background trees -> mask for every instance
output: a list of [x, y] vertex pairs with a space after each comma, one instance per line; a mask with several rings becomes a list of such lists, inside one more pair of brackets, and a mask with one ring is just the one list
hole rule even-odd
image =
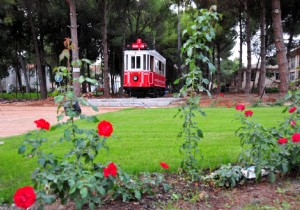
[[[78, 44], [78, 54], [71, 55], [74, 60], [79, 57], [94, 60], [101, 57], [102, 62], [103, 74], [99, 75], [87, 66], [82, 66], [75, 78], [81, 74], [104, 81], [104, 91], [106, 98], [114, 92], [110, 83], [114, 82], [113, 78], [119, 75], [122, 80], [123, 62], [122, 54], [127, 44], [134, 42], [139, 36], [151, 48], [155, 48], [167, 58], [167, 84], [176, 89], [173, 83], [181, 74], [181, 59], [179, 51], [181, 43], [185, 41], [180, 34], [190, 24], [194, 17], [195, 11], [201, 8], [208, 8], [213, 4], [217, 4], [218, 12], [222, 14], [222, 19], [217, 29], [217, 37], [212, 46], [213, 52], [211, 59], [217, 67], [217, 73], [206, 75], [218, 92], [222, 91], [222, 87], [231, 81], [232, 75], [238, 74], [236, 84], [237, 91], [241, 91], [242, 69], [242, 55], [249, 52], [249, 59], [256, 54], [261, 65], [262, 74], [258, 88], [260, 95], [264, 88], [264, 67], [276, 53], [275, 47], [284, 54], [291, 51], [298, 43], [295, 38], [300, 32], [300, 19], [299, 0], [288, 0], [282, 5], [279, 0], [266, 1], [260, 0], [251, 1], [241, 0], [222, 1], [218, 0], [196, 0], [192, 1], [172, 0], [68, 0], [64, 1], [54, 0], [31, 1], [19, 0], [0, 0], [0, 80], [9, 75], [10, 70], [15, 71], [18, 78], [23, 74], [29, 71], [28, 64], [34, 64], [38, 75], [39, 90], [43, 98], [47, 98], [47, 91], [45, 81], [46, 75], [50, 75], [53, 82], [52, 68], [58, 64], [58, 56], [63, 48], [63, 41], [65, 37], [71, 37], [75, 41], [74, 35], [77, 34]], [[232, 53], [232, 49], [239, 38], [241, 47], [247, 42], [250, 51], [244, 53], [240, 47], [240, 67], [236, 68], [236, 61], [228, 61]], [[284, 81], [288, 74], [287, 59], [282, 66], [281, 56], [276, 58], [281, 69], [281, 92], [285, 92], [288, 88], [288, 81]], [[250, 88], [251, 61], [244, 61], [243, 67], [248, 64], [247, 87], [245, 91], [250, 93], [255, 87]], [[279, 29], [282, 25], [282, 32], [288, 36], [287, 41], [279, 38], [272, 28]], [[17, 79], [15, 85], [19, 90], [25, 85], [28, 92], [28, 80], [23, 85], [21, 80]], [[70, 17], [77, 18], [77, 32], [72, 33], [74, 22], [70, 24]], [[91, 86], [85, 82], [81, 88], [81, 92], [91, 91]], [[70, 9], [73, 4], [76, 5], [76, 16], [70, 16]], [[271, 12], [277, 9], [281, 12], [281, 19], [276, 18], [277, 13]], [[247, 1], [250, 5], [246, 12], [245, 5]], [[282, 41], [279, 47], [278, 40], [285, 41], [286, 46]], [[79, 91], [80, 87], [74, 88]], [[260, 40], [256, 37], [262, 36]], [[261, 25], [265, 22], [265, 26]]]

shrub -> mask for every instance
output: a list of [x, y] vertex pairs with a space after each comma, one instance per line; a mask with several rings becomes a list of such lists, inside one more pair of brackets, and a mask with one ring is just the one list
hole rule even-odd
[[[267, 128], [251, 120], [245, 115], [239, 115], [242, 125], [235, 133], [241, 138], [241, 145], [244, 149], [240, 156], [240, 160], [244, 166], [254, 165], [255, 167], [256, 178], [259, 180], [261, 177], [261, 172], [263, 168], [269, 171], [269, 179], [271, 182], [275, 181], [275, 172], [277, 171], [283, 173], [283, 174], [292, 171], [299, 171], [300, 167], [300, 126], [298, 123], [300, 119], [300, 110], [298, 105], [300, 98], [300, 91], [297, 90], [293, 92], [289, 92], [284, 99], [291, 101], [291, 105], [283, 110], [284, 113], [288, 111], [289, 113], [277, 127]], [[236, 107], [237, 110], [242, 111], [238, 107]]]
[[212, 173], [212, 174], [205, 177], [204, 176], [204, 181], [209, 182], [213, 182], [214, 185], [221, 187], [227, 187], [232, 188], [234, 187], [243, 180], [243, 176], [241, 170], [242, 169], [241, 166], [233, 166], [230, 164], [226, 165], [223, 165], [217, 170]]
[[[63, 133], [63, 137], [52, 142], [48, 142], [48, 138], [40, 138], [40, 133], [51, 132], [62, 125], [50, 126], [49, 122], [43, 119], [36, 120], [35, 123], [40, 130], [32, 132], [27, 135], [23, 145], [20, 146], [19, 153], [27, 157], [37, 157], [38, 166], [33, 173], [32, 177], [38, 203], [39, 209], [43, 209], [45, 204], [51, 204], [59, 198], [63, 204], [69, 201], [74, 201], [76, 205], [76, 209], [81, 209], [84, 205], [88, 205], [90, 210], [102, 204], [104, 200], [113, 199], [121, 196], [124, 201], [141, 198], [142, 193], [149, 192], [153, 185], [157, 185], [162, 183], [163, 179], [163, 175], [148, 176], [144, 176], [140, 179], [135, 179], [126, 173], [116, 164], [112, 162], [105, 163], [95, 162], [100, 149], [108, 150], [106, 143], [113, 132], [113, 127], [111, 123], [104, 120], [99, 123], [97, 128], [87, 129], [80, 129], [74, 122], [75, 118], [80, 118], [94, 123], [98, 121], [97, 117], [93, 116], [89, 117], [82, 115], [79, 105], [89, 105], [88, 101], [81, 97], [79, 98], [74, 95], [71, 82], [65, 87], [56, 91], [59, 95], [55, 96], [55, 101], [58, 105], [58, 122], [67, 116], [66, 127]], [[61, 157], [45, 152], [44, 148], [46, 143], [49, 145], [54, 146], [67, 143], [70, 149]], [[71, 77], [70, 66], [57, 68], [57, 72], [60, 76], [67, 77], [67, 81], [72, 81]], [[66, 58], [69, 65], [70, 40], [66, 39], [65, 43], [67, 47], [60, 56], [60, 60]], [[77, 81], [81, 83], [85, 81], [95, 83], [95, 81], [81, 76]], [[97, 106], [92, 108], [97, 111]], [[68, 91], [62, 92], [65, 88]], [[163, 186], [167, 189], [167, 185]]]

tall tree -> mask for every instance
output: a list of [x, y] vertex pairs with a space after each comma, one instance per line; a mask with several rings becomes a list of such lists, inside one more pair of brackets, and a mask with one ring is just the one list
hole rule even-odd
[[103, 67], [104, 91], [104, 97], [109, 97], [110, 93], [109, 79], [109, 75], [108, 56], [109, 56], [108, 51], [108, 42], [107, 33], [108, 17], [109, 11], [111, 7], [110, 1], [108, 0], [102, 0], [100, 1], [101, 5], [102, 21], [101, 27], [102, 31], [102, 37], [103, 55], [103, 59], [104, 63]]
[[66, 0], [67, 4], [68, 2], [70, 13], [70, 24], [71, 22], [70, 28], [71, 32], [72, 50], [72, 63], [73, 69], [72, 73], [73, 79], [73, 84], [74, 92], [75, 96], [79, 97], [81, 95], [80, 84], [76, 79], [78, 79], [80, 75], [80, 67], [77, 62], [79, 58], [78, 46], [77, 21], [76, 5], [75, 0]]
[[239, 17], [238, 21], [239, 27], [239, 69], [237, 75], [237, 93], [240, 93], [242, 88], [243, 72], [243, 37], [243, 23], [242, 14], [244, 9], [244, 5], [243, 0], [239, 0], [239, 7], [238, 11], [239, 11], [238, 17]]
[[247, 52], [247, 63], [246, 76], [245, 93], [250, 93], [251, 91], [250, 82], [251, 84], [251, 32], [250, 13], [249, 4], [249, 0], [245, 0], [245, 8], [246, 26], [246, 34]]
[[265, 45], [266, 36], [265, 38], [266, 33], [265, 24], [266, 26], [265, 15], [265, 0], [260, 0], [260, 33], [261, 31], [260, 38], [261, 45], [260, 46], [261, 50], [260, 52], [261, 62], [259, 78], [258, 90], [260, 95], [262, 95], [264, 90], [265, 85], [266, 73], [266, 43]]
[[35, 56], [36, 63], [38, 74], [40, 88], [41, 98], [45, 99], [46, 97], [47, 99], [47, 89], [44, 77], [46, 75], [43, 73], [42, 62], [42, 58], [41, 53], [39, 48], [38, 39], [38, 34], [37, 34], [33, 20], [33, 10], [34, 0], [30, 0], [28, 1], [24, 1], [26, 9], [28, 20], [30, 26], [32, 37], [33, 42], [34, 46]]
[[288, 81], [287, 77], [288, 71], [288, 63], [286, 54], [286, 50], [283, 38], [283, 31], [281, 23], [281, 9], [280, 0], [272, 0], [272, 12], [273, 28], [275, 41], [277, 62], [279, 70], [280, 82], [279, 88], [281, 93], [286, 93], [288, 89]]

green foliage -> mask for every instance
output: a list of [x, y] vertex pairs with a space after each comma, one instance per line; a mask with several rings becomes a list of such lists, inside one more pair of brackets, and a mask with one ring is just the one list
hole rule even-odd
[[[182, 171], [193, 176], [199, 171], [199, 163], [195, 157], [199, 151], [198, 145], [203, 136], [203, 131], [199, 128], [198, 124], [195, 120], [195, 112], [199, 112], [205, 117], [205, 113], [199, 108], [200, 97], [194, 95], [195, 92], [202, 91], [207, 91], [202, 84], [208, 84], [208, 80], [202, 77], [202, 70], [199, 66], [199, 62], [208, 66], [211, 72], [215, 72], [215, 67], [209, 60], [208, 54], [211, 54], [211, 50], [207, 44], [214, 39], [215, 35], [214, 25], [219, 20], [217, 12], [201, 9], [192, 26], [183, 31], [183, 36], [188, 37], [182, 48], [182, 53], [185, 57], [184, 63], [188, 68], [188, 72], [179, 79], [185, 81], [184, 82], [183, 87], [180, 89], [179, 96], [191, 96], [187, 99], [187, 103], [180, 108], [178, 112], [184, 120], [181, 131], [179, 132], [178, 137], [183, 139], [183, 143], [180, 148], [180, 152], [184, 155], [181, 165]], [[178, 84], [179, 80], [176, 81]]]
[[[275, 174], [277, 170], [282, 173], [286, 173], [290, 171], [299, 171], [300, 157], [299, 159], [300, 151], [300, 143], [293, 139], [300, 131], [300, 126], [298, 123], [300, 119], [299, 109], [300, 91], [297, 90], [293, 92], [289, 92], [285, 98], [287, 100], [292, 101], [290, 108], [294, 106], [295, 110], [294, 112], [289, 109], [289, 113], [278, 126], [270, 128], [265, 128], [264, 126], [249, 120], [240, 114], [240, 119], [243, 125], [235, 133], [241, 138], [241, 144], [244, 149], [240, 157], [240, 160], [246, 167], [254, 164], [255, 168], [256, 177], [259, 181], [261, 177], [261, 172], [263, 168], [269, 171], [269, 179], [271, 182], [275, 181]], [[285, 140], [284, 142], [280, 142], [280, 139]], [[286, 107], [283, 112], [287, 111]]]
[[[122, 196], [123, 201], [141, 198], [142, 193], [150, 192], [153, 185], [161, 184], [163, 180], [163, 175], [158, 175], [153, 177], [145, 176], [146, 178], [139, 180], [134, 180], [126, 173], [122, 171], [120, 167], [116, 166], [114, 163], [109, 163], [108, 167], [113, 164], [113, 169], [108, 170], [105, 164], [95, 161], [101, 150], [108, 150], [107, 141], [110, 133], [101, 134], [100, 130], [79, 128], [74, 122], [74, 118], [79, 117], [93, 123], [98, 122], [97, 117], [88, 117], [81, 115], [81, 111], [78, 102], [83, 105], [90, 105], [85, 99], [76, 97], [71, 86], [72, 82], [69, 58], [71, 46], [66, 38], [65, 45], [67, 47], [60, 56], [60, 59], [67, 59], [67, 67], [62, 66], [57, 68], [57, 74], [66, 78], [68, 82], [66, 86], [61, 88], [66, 89], [66, 92], [61, 89], [55, 92], [61, 93], [55, 97], [55, 101], [58, 105], [58, 120], [68, 117], [62, 137], [51, 142], [51, 146], [54, 147], [68, 143], [72, 146], [60, 157], [51, 152], [50, 153], [45, 150], [45, 143], [50, 143], [47, 138], [40, 137], [39, 133], [48, 132], [43, 129], [27, 134], [24, 142], [19, 148], [18, 152], [26, 157], [33, 157], [37, 159], [38, 166], [33, 173], [32, 177], [39, 204], [39, 209], [44, 209], [44, 205], [53, 203], [59, 198], [63, 205], [70, 200], [75, 201], [76, 209], [82, 209], [84, 205], [88, 205], [89, 209], [94, 209], [102, 204], [104, 199], [112, 199]], [[93, 80], [80, 76], [77, 81], [81, 83], [84, 81], [93, 82]], [[51, 131], [58, 129], [61, 125], [51, 126]], [[78, 65], [82, 62], [77, 62], [73, 65]], [[98, 107], [93, 107], [96, 112]], [[107, 128], [105, 128], [103, 132], [107, 132]], [[108, 121], [106, 124], [112, 125]], [[64, 110], [60, 111], [63, 106]]]
[[267, 88], [266, 88], [265, 92], [268, 93], [279, 93], [279, 89], [276, 87], [269, 87]]
[[215, 185], [221, 187], [227, 187], [231, 188], [235, 187], [238, 183], [242, 181], [243, 176], [241, 170], [242, 169], [241, 166], [233, 166], [230, 164], [226, 165], [223, 165], [217, 170], [212, 173], [212, 174], [205, 177], [204, 178], [205, 181], [208, 182], [213, 182], [214, 184]]

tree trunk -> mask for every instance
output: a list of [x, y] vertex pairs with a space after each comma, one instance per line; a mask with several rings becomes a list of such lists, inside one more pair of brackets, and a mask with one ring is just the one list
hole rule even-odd
[[251, 91], [250, 82], [251, 84], [251, 33], [250, 22], [250, 18], [248, 4], [248, 0], [245, 0], [245, 4], [246, 22], [246, 34], [247, 52], [247, 63], [246, 78], [245, 93], [249, 94]]
[[78, 66], [76, 62], [79, 58], [78, 46], [77, 23], [77, 17], [75, 0], [66, 0], [69, 5], [70, 15], [70, 19], [71, 27], [70, 25], [71, 35], [71, 39], [73, 47], [72, 50], [72, 57], [73, 69], [72, 74], [73, 78], [73, 83], [74, 92], [75, 96], [80, 97], [81, 95], [81, 86], [79, 82], [75, 81], [74, 80], [75, 79], [79, 78], [80, 74], [80, 66]]
[[243, 69], [242, 71], [243, 66], [243, 62], [242, 58], [243, 52], [243, 40], [242, 17], [242, 1], [240, 1], [240, 5], [239, 18], [239, 35], [240, 41], [239, 48], [240, 46], [239, 55], [239, 68], [237, 78], [237, 93], [240, 93], [242, 88], [242, 83]]
[[30, 85], [28, 76], [27, 71], [24, 60], [25, 59], [21, 56], [23, 55], [18, 54], [19, 60], [19, 62], [21, 66], [22, 72], [24, 76], [26, 87], [26, 93], [29, 93], [30, 91]]
[[34, 46], [36, 63], [38, 74], [39, 83], [41, 96], [42, 99], [46, 99], [47, 97], [47, 93], [46, 84], [44, 83], [43, 74], [44, 76], [41, 62], [41, 57], [38, 45], [37, 35], [35, 29], [33, 22], [32, 13], [32, 2], [28, 1], [27, 0], [26, 4], [29, 23], [31, 30]]
[[272, 15], [273, 25], [274, 35], [276, 50], [276, 54], [278, 66], [279, 70], [280, 82], [279, 88], [281, 93], [286, 93], [288, 89], [288, 82], [287, 77], [288, 65], [285, 46], [283, 38], [283, 32], [281, 22], [281, 11], [280, 0], [272, 0]]
[[219, 94], [221, 91], [221, 55], [220, 42], [218, 41], [216, 42], [217, 54], [217, 73], [216, 78], [217, 76], [216, 80], [217, 78], [217, 92], [215, 93]]
[[261, 33], [260, 37], [261, 45], [261, 50], [260, 54], [261, 60], [260, 72], [259, 81], [258, 87], [259, 95], [262, 95], [265, 87], [266, 71], [266, 53], [265, 34], [266, 34], [265, 27], [265, 0], [260, 0], [260, 10], [261, 8], [260, 17], [260, 27]]
[[[123, 97], [124, 77], [124, 70], [125, 68], [124, 61], [125, 63], [124, 59], [125, 61], [124, 56], [124, 52], [126, 48], [125, 37], [125, 33], [124, 34], [123, 32], [122, 41], [122, 57], [121, 61], [122, 59], [121, 72], [121, 86], [119, 91], [120, 93], [120, 97]], [[123, 29], [124, 32], [125, 32], [125, 24], [123, 26], [124, 31]]]
[[[182, 67], [181, 56], [181, 29], [180, 12], [180, 2], [179, 0], [177, 5], [178, 9], [178, 14], [177, 18], [178, 16], [177, 33], [177, 37], [178, 41], [177, 46], [177, 62], [178, 74], [179, 75], [177, 75], [180, 79], [182, 75], [182, 70], [181, 65]], [[183, 82], [184, 81], [180, 80], [178, 85], [179, 85], [178, 89], [181, 89], [182, 85], [183, 87]]]
[[103, 48], [104, 66], [103, 72], [104, 74], [104, 97], [108, 98], [110, 94], [109, 80], [108, 69], [108, 51], [107, 34], [107, 0], [104, 0], [103, 3], [103, 12], [102, 10], [103, 18], [102, 26], [103, 38]]

